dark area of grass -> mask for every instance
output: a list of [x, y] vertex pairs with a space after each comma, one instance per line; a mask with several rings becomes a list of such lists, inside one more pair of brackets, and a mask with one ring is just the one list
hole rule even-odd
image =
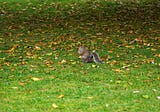
[[[7, 1], [1, 0], [0, 3], [0, 102], [0, 110], [3, 112], [9, 112], [30, 111], [34, 112], [49, 111], [64, 111], [68, 112], [73, 111], [101, 112], [112, 111], [121, 112], [125, 111], [134, 112], [138, 111], [143, 112], [151, 112], [149, 111], [159, 112], [160, 100], [160, 58], [160, 2], [156, 0], [149, 1], [145, 0], [140, 1], [136, 0], [134, 2], [122, 0], [114, 1], [101, 1], [97, 0], [85, 1], [64, 0], [48, 1], [39, 0], [27, 1], [13, 0]], [[96, 64], [92, 63], [86, 64], [82, 63], [78, 56], [77, 49], [81, 45], [85, 45], [88, 49], [95, 50], [99, 53], [105, 64]]]
[[25, 30], [26, 28], [31, 30], [36, 29], [34, 28], [39, 29], [45, 27], [54, 26], [52, 27], [59, 25], [57, 26], [69, 29], [68, 28], [73, 27], [81, 22], [89, 23], [93, 26], [95, 25], [90, 23], [95, 22], [107, 22], [111, 22], [110, 24], [115, 26], [116, 28], [117, 26], [117, 22], [121, 25], [122, 29], [126, 23], [126, 25], [133, 24], [142, 24], [141, 28], [144, 29], [146, 25], [159, 24], [159, 21], [158, 23], [160, 13], [159, 2], [151, 2], [144, 4], [145, 3], [139, 4], [134, 3], [126, 4], [128, 3], [121, 4], [109, 2], [89, 1], [88, 2], [80, 3], [76, 2], [70, 3], [70, 2], [65, 4], [62, 2], [48, 2], [50, 3], [44, 2], [36, 2], [20, 3], [16, 2], [13, 5], [7, 2], [2, 2], [1, 5], [1, 29], [3, 29], [8, 28], [12, 26], [16, 29]]

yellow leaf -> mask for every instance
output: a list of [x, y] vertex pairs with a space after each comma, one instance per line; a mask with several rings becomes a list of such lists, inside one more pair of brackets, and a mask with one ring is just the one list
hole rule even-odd
[[90, 99], [94, 99], [93, 98], [92, 96], [90, 96], [86, 98]]
[[119, 84], [123, 81], [119, 80], [115, 82], [117, 83], [115, 84]]
[[32, 53], [30, 52], [26, 52], [27, 57], [28, 56], [32, 56]]
[[35, 54], [34, 56], [33, 54], [33, 59], [38, 59], [39, 58], [37, 54]]
[[26, 83], [22, 82], [19, 82], [19, 85], [24, 86], [25, 86]]
[[12, 46], [7, 52], [12, 53], [10, 52], [14, 52], [15, 48], [19, 47], [18, 46], [18, 44], [16, 44]]
[[53, 53], [48, 53], [45, 55], [51, 56], [52, 54]]
[[147, 95], [142, 95], [143, 98], [148, 99], [150, 97]]
[[134, 49], [136, 48], [132, 45], [127, 45], [129, 46], [124, 46], [127, 48]]
[[124, 72], [123, 70], [119, 69], [114, 69], [116, 70], [112, 70], [119, 73]]
[[58, 106], [57, 105], [53, 103], [52, 106], [54, 108], [58, 108]]
[[10, 87], [13, 89], [18, 89], [18, 87]]
[[134, 93], [139, 93], [141, 91], [136, 90], [134, 91], [132, 92]]
[[76, 61], [74, 61], [72, 62], [70, 63], [74, 65], [76, 64]]
[[42, 50], [39, 46], [35, 46], [35, 50]]
[[95, 68], [97, 66], [94, 64], [92, 64], [92, 67]]
[[152, 48], [151, 51], [156, 51], [157, 49]]
[[63, 64], [67, 63], [67, 61], [63, 59], [61, 62], [58, 63]]
[[62, 94], [58, 96], [59, 99], [64, 97], [64, 95]]
[[34, 81], [39, 81], [43, 79], [41, 78], [31, 77], [33, 78], [30, 78]]

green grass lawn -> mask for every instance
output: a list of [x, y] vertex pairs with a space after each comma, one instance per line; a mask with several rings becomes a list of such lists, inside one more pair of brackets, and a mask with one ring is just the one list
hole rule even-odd
[[[1, 0], [0, 3], [0, 112], [87, 112], [124, 112], [160, 112], [160, 11], [159, 2], [155, 0], [149, 2], [146, 0], [131, 0], [133, 1], [121, 0], [116, 1], [110, 0], [106, 1], [94, 0], [89, 1], [79, 0], [55, 0], [57, 1], [45, 0], [40, 1], [38, 0], [7, 0]], [[77, 50], [80, 45], [84, 45], [91, 50], [96, 50], [100, 55], [104, 62], [104, 64], [98, 64], [90, 63], [86, 64], [81, 62]]]

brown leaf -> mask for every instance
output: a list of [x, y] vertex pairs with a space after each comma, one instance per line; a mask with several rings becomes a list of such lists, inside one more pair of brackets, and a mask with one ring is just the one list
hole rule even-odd
[[14, 44], [9, 50], [6, 51], [9, 53], [14, 52], [14, 51], [18, 46], [18, 44]]

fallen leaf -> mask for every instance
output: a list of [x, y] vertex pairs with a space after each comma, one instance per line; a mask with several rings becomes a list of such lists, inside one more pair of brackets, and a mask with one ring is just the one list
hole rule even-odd
[[92, 67], [95, 68], [97, 66], [94, 64], [92, 64]]
[[39, 46], [35, 46], [35, 50], [42, 50]]
[[51, 56], [52, 54], [53, 53], [48, 53], [45, 55]]
[[157, 49], [152, 48], [151, 51], [156, 51]]
[[102, 36], [103, 34], [99, 32], [100, 33], [96, 33], [97, 36]]
[[125, 72], [123, 70], [119, 69], [114, 69], [113, 71], [120, 73]]
[[33, 78], [30, 78], [34, 81], [39, 81], [43, 79], [41, 78], [31, 77]]
[[57, 105], [53, 103], [52, 106], [54, 108], [58, 108], [58, 106]]
[[148, 99], [150, 97], [147, 95], [142, 95], [143, 98]]
[[6, 51], [9, 53], [14, 52], [14, 50], [20, 45], [16, 44], [14, 45], [8, 50]]
[[117, 83], [115, 84], [119, 84], [123, 81], [119, 80], [115, 82]]
[[131, 45], [124, 46], [127, 48], [134, 49], [135, 49], [135, 47]]
[[76, 61], [71, 62], [72, 65], [75, 65], [76, 63]]
[[24, 86], [25, 86], [26, 83], [22, 82], [19, 82], [19, 85]]
[[154, 56], [160, 58], [160, 54], [154, 54]]
[[137, 91], [133, 91], [133, 93], [139, 93], [141, 91], [135, 90]]
[[93, 97], [89, 96], [90, 97], [86, 97], [89, 99], [93, 99]]
[[18, 89], [18, 87], [10, 87], [13, 89]]
[[153, 89], [151, 89], [155, 92], [157, 92], [159, 90]]
[[64, 97], [64, 95], [62, 94], [58, 96], [59, 99]]
[[108, 53], [113, 53], [113, 51], [111, 50], [109, 50]]
[[30, 57], [30, 56], [34, 55], [30, 52], [26, 52], [26, 55]]
[[67, 63], [67, 61], [63, 59], [60, 63], [62, 64]]

